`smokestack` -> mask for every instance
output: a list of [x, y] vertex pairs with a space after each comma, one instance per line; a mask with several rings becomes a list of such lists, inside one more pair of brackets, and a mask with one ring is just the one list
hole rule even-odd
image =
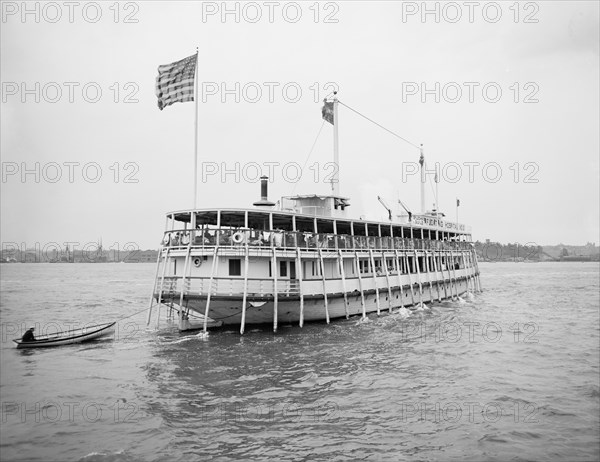
[[254, 206], [265, 207], [271, 207], [275, 205], [275, 203], [268, 201], [268, 176], [261, 176], [260, 181], [261, 179], [261, 199], [258, 201], [253, 203]]

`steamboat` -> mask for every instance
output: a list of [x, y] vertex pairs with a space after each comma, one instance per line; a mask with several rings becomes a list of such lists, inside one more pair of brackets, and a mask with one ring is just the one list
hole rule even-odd
[[[166, 308], [170, 316], [177, 316], [179, 330], [206, 329], [214, 326], [229, 325], [238, 326], [242, 335], [248, 325], [271, 324], [275, 332], [279, 324], [325, 321], [358, 315], [364, 317], [370, 313], [422, 307], [425, 303], [457, 298], [467, 293], [481, 290], [478, 265], [470, 228], [460, 223], [448, 220], [436, 210], [425, 210], [424, 188], [426, 169], [421, 147], [421, 213], [406, 212], [395, 217], [382, 200], [389, 213], [389, 221], [369, 221], [348, 216], [350, 199], [340, 195], [338, 178], [332, 179], [332, 193], [288, 196], [275, 203], [268, 200], [268, 177], [261, 177], [261, 198], [248, 208], [198, 208], [169, 212], [157, 261], [155, 281], [148, 317], [150, 324], [153, 306], [157, 306], [156, 323], [158, 328], [161, 306]], [[334, 160], [338, 166], [337, 137], [337, 98], [334, 94], [333, 100], [325, 103], [323, 118], [334, 125]]]

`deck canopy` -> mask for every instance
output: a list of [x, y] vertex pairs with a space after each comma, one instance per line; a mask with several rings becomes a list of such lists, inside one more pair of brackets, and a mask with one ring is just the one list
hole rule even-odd
[[[230, 209], [195, 210], [197, 227], [204, 226], [227, 228], [248, 228], [267, 231], [274, 230], [293, 231], [326, 234], [351, 235], [361, 236], [402, 237], [420, 239], [445, 240], [463, 240], [470, 236], [470, 230], [462, 225], [466, 229], [460, 233], [450, 229], [442, 229], [441, 225], [389, 222], [376, 222], [357, 219], [315, 216], [311, 214], [302, 214], [284, 210]], [[189, 228], [191, 224], [192, 210], [168, 213], [168, 217], [178, 222], [185, 223], [185, 227]], [[441, 223], [448, 226], [459, 227], [458, 223]]]

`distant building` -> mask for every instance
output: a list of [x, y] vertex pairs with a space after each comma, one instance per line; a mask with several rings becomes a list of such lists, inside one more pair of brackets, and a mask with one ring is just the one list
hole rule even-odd
[[130, 252], [127, 256], [122, 259], [123, 262], [128, 263], [156, 263], [158, 255], [158, 250], [138, 250], [140, 251], [134, 251]]

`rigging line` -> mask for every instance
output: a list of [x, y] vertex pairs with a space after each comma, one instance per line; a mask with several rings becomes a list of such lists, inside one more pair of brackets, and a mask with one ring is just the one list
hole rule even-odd
[[350, 107], [341, 101], [339, 99], [337, 103], [341, 104], [352, 111], [361, 116], [367, 120], [393, 135], [409, 144], [418, 149], [421, 147], [413, 143], [394, 132], [390, 130], [369, 118], [361, 113]]
[[145, 311], [147, 311], [151, 308], [145, 308], [145, 309], [138, 311], [134, 313], [117, 319], [116, 322], [119, 322], [125, 319], [129, 318]]
[[434, 196], [436, 209], [437, 211], [437, 205], [438, 199], [434, 189], [433, 183], [432, 182], [430, 177], [429, 182], [430, 180], [430, 185], [432, 192], [433, 198]]
[[[322, 124], [315, 138], [311, 148], [309, 152], [301, 169], [301, 174], [303, 174], [304, 170], [313, 151], [315, 147], [320, 135], [325, 124], [325, 120], [323, 118]], [[293, 195], [295, 191], [298, 184], [298, 182], [296, 182], [293, 187], [291, 195]]]
[[[436, 210], [438, 209], [438, 200], [437, 195], [434, 189], [433, 183], [430, 176], [429, 181], [432, 192], [433, 197], [435, 198], [435, 202]], [[427, 173], [427, 163], [425, 162], [424, 166]], [[439, 178], [438, 179], [439, 181]]]

